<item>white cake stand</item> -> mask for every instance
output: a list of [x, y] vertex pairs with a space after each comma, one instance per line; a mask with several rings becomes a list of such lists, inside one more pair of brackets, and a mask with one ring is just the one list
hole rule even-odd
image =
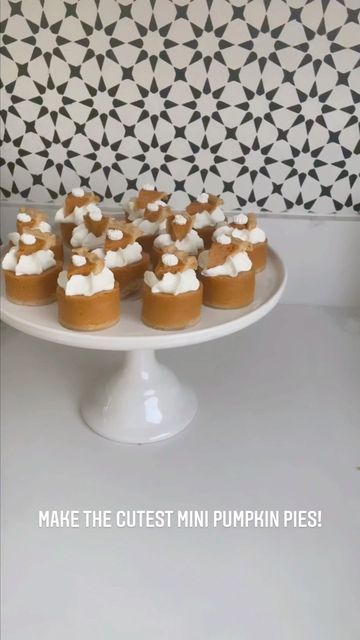
[[267, 269], [256, 277], [256, 290], [253, 304], [241, 310], [224, 311], [203, 307], [201, 320], [198, 325], [187, 330], [172, 332], [157, 331], [147, 327], [140, 322], [140, 300], [125, 300], [122, 304], [121, 318], [118, 324], [106, 330], [90, 333], [67, 330], [57, 323], [57, 303], [41, 307], [30, 307], [14, 305], [1, 295], [1, 317], [4, 322], [23, 332], [41, 339], [70, 346], [98, 350], [125, 351], [125, 357], [118, 372], [107, 379], [99, 380], [83, 399], [81, 405], [81, 413], [88, 426], [102, 436], [123, 443], [149, 443], [173, 436], [186, 427], [192, 420], [198, 408], [194, 392], [179, 381], [174, 373], [155, 359], [155, 350], [185, 346], [208, 341], [225, 336], [245, 328], [263, 317], [278, 303], [286, 283], [286, 271], [280, 257], [270, 249]]

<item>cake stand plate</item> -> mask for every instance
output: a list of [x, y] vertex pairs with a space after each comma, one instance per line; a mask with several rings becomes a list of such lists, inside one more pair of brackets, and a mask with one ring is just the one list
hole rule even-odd
[[77, 332], [65, 329], [57, 322], [57, 303], [41, 307], [30, 307], [15, 305], [1, 295], [1, 319], [6, 323], [23, 332], [41, 339], [70, 346], [90, 349], [126, 352], [118, 372], [107, 380], [100, 380], [81, 401], [81, 413], [87, 425], [102, 436], [123, 443], [150, 443], [175, 435], [189, 424], [196, 413], [197, 403], [193, 390], [181, 383], [173, 372], [156, 360], [155, 350], [192, 345], [222, 337], [243, 329], [257, 321], [270, 312], [279, 301], [286, 283], [286, 271], [280, 257], [270, 248], [266, 270], [256, 276], [255, 301], [246, 308], [226, 311], [203, 307], [201, 320], [196, 326], [182, 331], [171, 332], [154, 330], [143, 325], [140, 319], [141, 302], [133, 298], [122, 302], [120, 322], [113, 327], [97, 332]]

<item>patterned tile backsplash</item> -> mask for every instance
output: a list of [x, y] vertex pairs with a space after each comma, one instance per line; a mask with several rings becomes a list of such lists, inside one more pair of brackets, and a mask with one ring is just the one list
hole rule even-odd
[[1, 116], [3, 141], [1, 175], [3, 197], [15, 200], [26, 199], [42, 203], [60, 199], [74, 186], [86, 186], [99, 193], [107, 204], [120, 203], [144, 183], [153, 182], [170, 193], [177, 191], [170, 202], [179, 208], [203, 190], [224, 195], [226, 208], [278, 212], [301, 210], [322, 214], [360, 212], [360, 146], [359, 123], [360, 99], [360, 0], [135, 0], [121, 3], [114, 0], [36, 0], [2, 1], [2, 85]]

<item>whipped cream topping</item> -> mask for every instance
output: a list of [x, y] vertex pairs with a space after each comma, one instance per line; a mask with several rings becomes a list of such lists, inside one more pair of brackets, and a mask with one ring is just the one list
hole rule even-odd
[[231, 220], [232, 221], [237, 224], [247, 224], [248, 220], [248, 216], [247, 215], [243, 213], [239, 213], [239, 214], [234, 215]]
[[244, 241], [248, 241], [248, 231], [245, 229], [240, 230], [238, 229], [231, 229], [230, 235], [234, 238]]
[[80, 187], [76, 187], [72, 189], [71, 192], [74, 197], [82, 197], [86, 194], [84, 194], [84, 190]]
[[204, 204], [208, 203], [209, 195], [205, 192], [204, 192], [200, 194], [197, 199], [198, 202]]
[[175, 224], [180, 225], [184, 225], [188, 222], [187, 221], [186, 217], [181, 214], [176, 214], [174, 220]]
[[56, 265], [53, 251], [49, 249], [47, 250], [40, 250], [29, 255], [22, 254], [18, 260], [16, 255], [17, 247], [12, 247], [4, 257], [2, 264], [3, 269], [6, 270], [13, 271], [17, 276], [26, 275], [37, 275]]
[[105, 260], [105, 264], [109, 269], [115, 268], [119, 268], [138, 262], [142, 260], [142, 246], [137, 242], [129, 244], [125, 248], [120, 248], [115, 251], [110, 250], [105, 253], [102, 249], [95, 249], [94, 253]]
[[142, 190], [147, 191], [154, 191], [155, 189], [154, 185], [150, 184], [144, 184], [141, 188]]
[[147, 208], [149, 211], [154, 212], [158, 211], [161, 207], [165, 207], [166, 206], [164, 202], [160, 200], [156, 200], [156, 201], [148, 203]]
[[168, 253], [169, 254], [163, 254], [161, 258], [163, 264], [167, 266], [173, 266], [177, 265], [179, 261], [176, 255]]
[[204, 212], [194, 214], [193, 219], [193, 227], [196, 229], [201, 229], [208, 226], [215, 226], [219, 223], [225, 221], [225, 215], [220, 207], [216, 207], [212, 212], [202, 211]]
[[17, 215], [17, 220], [20, 222], [30, 222], [31, 220], [31, 216], [28, 214], [23, 212], [19, 212]]
[[36, 242], [36, 237], [32, 234], [24, 232], [20, 237], [21, 242], [26, 245], [34, 245]]
[[223, 225], [219, 226], [215, 229], [213, 234], [212, 239], [217, 241], [218, 237], [224, 234], [231, 236], [234, 230], [233, 228], [228, 225]]
[[89, 207], [93, 206], [93, 203], [79, 207], [75, 207], [73, 212], [67, 216], [64, 215], [64, 209], [62, 208], [57, 211], [55, 215], [55, 222], [64, 223], [70, 223], [78, 225], [82, 223], [85, 215], [89, 212]]
[[174, 244], [176, 248], [180, 251], [184, 251], [192, 255], [197, 255], [204, 247], [204, 243], [202, 239], [199, 235], [195, 229], [191, 229], [187, 235], [181, 240], [177, 240], [173, 241], [170, 234], [162, 234], [156, 237], [154, 243], [154, 247], [161, 249], [167, 246]]
[[8, 240], [14, 245], [18, 245], [19, 241], [20, 235], [19, 233], [15, 231], [16, 232], [10, 232], [8, 235]]
[[72, 257], [72, 262], [74, 266], [78, 267], [82, 266], [86, 264], [86, 260], [85, 256], [77, 255], [79, 254], [74, 254]]
[[85, 224], [86, 223], [81, 223], [73, 230], [70, 242], [72, 247], [86, 247], [89, 249], [94, 249], [102, 246], [106, 236], [105, 232], [99, 236], [95, 236], [92, 232], [89, 232]]
[[88, 213], [91, 220], [96, 221], [100, 221], [102, 218], [102, 213], [100, 208], [94, 204], [89, 204], [88, 207]]
[[255, 227], [255, 228], [248, 231], [248, 241], [253, 244], [261, 243], [266, 241], [266, 235], [264, 231], [258, 227]]
[[36, 228], [40, 230], [40, 231], [44, 233], [48, 233], [51, 232], [51, 226], [48, 222], [44, 221], [41, 221], [38, 226], [39, 227], [34, 227]]
[[111, 270], [105, 266], [101, 272], [97, 274], [90, 273], [89, 275], [74, 274], [68, 280], [66, 271], [61, 271], [58, 277], [58, 285], [63, 288], [66, 296], [73, 296], [82, 295], [87, 297], [103, 291], [108, 291], [113, 289], [115, 284], [115, 279]]
[[109, 239], [113, 241], [121, 240], [123, 237], [123, 232], [119, 229], [108, 229], [107, 234], [106, 234]]
[[186, 270], [175, 273], [166, 272], [160, 280], [152, 271], [146, 271], [144, 275], [144, 281], [150, 288], [153, 293], [164, 293], [177, 295], [191, 291], [195, 291], [200, 287], [200, 283], [197, 278], [195, 270], [191, 269], [186, 269]]
[[228, 256], [223, 264], [209, 268], [206, 267], [208, 255], [209, 251], [204, 251], [199, 257], [199, 266], [203, 269], [202, 274], [209, 277], [220, 276], [226, 276], [235, 277], [242, 272], [250, 271], [252, 267], [252, 263], [247, 253], [242, 251], [232, 255]]
[[226, 245], [230, 244], [231, 242], [231, 237], [225, 234], [226, 233], [221, 233], [223, 234], [218, 235], [217, 240], [216, 240], [219, 244]]
[[232, 237], [255, 244], [261, 243], [266, 241], [266, 235], [264, 231], [258, 227], [254, 227], [256, 228], [250, 230], [244, 229], [241, 230], [237, 229], [232, 229]]
[[239, 240], [245, 241], [254, 244], [260, 243], [266, 241], [266, 235], [264, 231], [258, 227], [250, 230], [244, 229], [239, 229], [224, 225], [225, 226], [220, 226], [214, 231], [213, 238], [217, 241], [222, 234], [227, 234], [225, 235], [231, 236]]
[[[51, 232], [51, 226], [48, 222], [44, 221], [40, 221], [38, 225], [31, 228], [37, 229], [44, 233]], [[30, 223], [32, 219], [30, 215], [26, 213], [20, 211], [17, 215], [17, 219], [19, 222], [26, 223]]]
[[157, 233], [166, 229], [166, 219], [160, 222], [158, 221], [152, 222], [143, 218], [137, 218], [133, 220], [133, 224], [143, 231], [145, 235], [153, 235]]
[[[44, 233], [50, 233], [51, 231], [51, 225], [45, 221], [41, 221], [37, 227], [34, 227], [34, 230], [38, 230]], [[20, 234], [16, 231], [8, 233], [8, 240], [14, 245], [18, 245], [20, 237]], [[26, 220], [20, 220], [18, 221], [25, 222], [29, 222]], [[18, 214], [18, 218], [19, 220], [19, 215], [28, 215], [26, 214]]]

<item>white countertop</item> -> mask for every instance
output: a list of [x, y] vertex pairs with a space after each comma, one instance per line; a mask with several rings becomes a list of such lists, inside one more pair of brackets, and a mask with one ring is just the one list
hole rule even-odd
[[[199, 396], [200, 410], [190, 427], [175, 438], [157, 444], [125, 447], [100, 438], [84, 426], [77, 409], [79, 397], [90, 376], [119, 361], [121, 354], [78, 350], [39, 341], [3, 326], [3, 423], [3, 640], [215, 640], [358, 640], [360, 624], [359, 602], [360, 520], [359, 507], [360, 379], [360, 312], [329, 308], [281, 305], [257, 324], [233, 336], [210, 343], [160, 353], [158, 358], [190, 381]], [[38, 529], [38, 509], [287, 509], [322, 510], [322, 528], [140, 529]]]

